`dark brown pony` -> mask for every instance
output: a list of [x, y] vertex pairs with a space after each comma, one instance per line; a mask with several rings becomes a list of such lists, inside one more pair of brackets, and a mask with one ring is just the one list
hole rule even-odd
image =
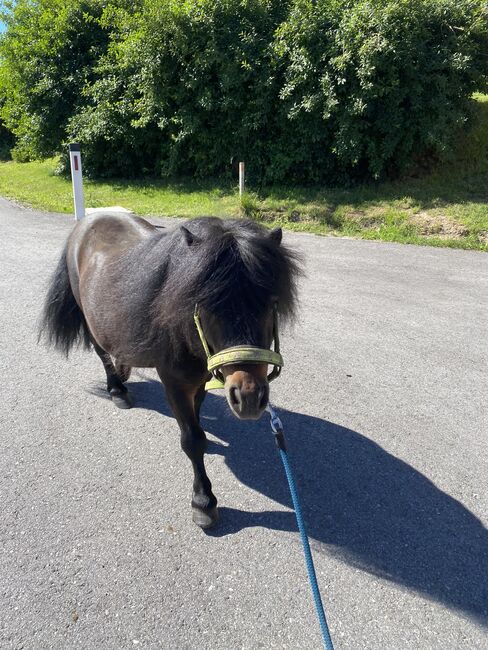
[[[167, 398], [180, 427], [182, 448], [191, 460], [194, 471], [192, 507], [194, 522], [204, 528], [213, 525], [218, 518], [217, 503], [204, 467], [206, 437], [199, 421], [199, 411], [205, 396], [205, 383], [209, 378], [205, 352], [193, 321], [194, 308], [198, 304], [202, 327], [212, 354], [237, 344], [269, 348], [273, 337], [273, 308], [285, 319], [293, 315], [298, 268], [296, 256], [281, 244], [282, 230], [267, 231], [251, 221], [208, 218], [197, 219], [167, 230], [158, 228], [141, 218], [126, 215], [99, 213], [85, 218], [76, 225], [69, 237], [51, 282], [44, 309], [41, 331], [49, 343], [67, 354], [76, 343], [93, 347], [103, 363], [107, 378], [107, 389], [114, 403], [121, 408], [130, 408], [131, 400], [125, 384], [132, 367], [155, 367], [165, 387]], [[238, 418], [258, 419], [268, 403], [267, 363], [223, 366], [226, 395], [230, 408]]]

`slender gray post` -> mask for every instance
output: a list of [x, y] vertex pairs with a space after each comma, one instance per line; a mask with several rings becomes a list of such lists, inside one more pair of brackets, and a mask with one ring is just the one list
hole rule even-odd
[[70, 162], [72, 181], [74, 204], [75, 219], [78, 220], [82, 219], [85, 215], [84, 197], [83, 190], [82, 169], [80, 145], [77, 143], [73, 143], [69, 145]]
[[239, 166], [239, 194], [241, 198], [244, 192], [245, 186], [245, 163], [240, 161]]

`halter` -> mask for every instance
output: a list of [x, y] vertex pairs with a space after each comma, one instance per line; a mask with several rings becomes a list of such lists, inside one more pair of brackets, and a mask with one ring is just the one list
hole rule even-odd
[[254, 346], [243, 345], [226, 348], [217, 353], [212, 355], [204, 334], [200, 319], [200, 313], [197, 305], [195, 305], [194, 320], [199, 336], [201, 342], [207, 357], [207, 369], [214, 377], [204, 385], [207, 390], [224, 388], [225, 379], [220, 369], [224, 366], [233, 364], [266, 363], [275, 366], [268, 376], [268, 382], [278, 377], [284, 364], [283, 358], [279, 352], [278, 317], [277, 306], [273, 306], [273, 328], [274, 350], [265, 349]]

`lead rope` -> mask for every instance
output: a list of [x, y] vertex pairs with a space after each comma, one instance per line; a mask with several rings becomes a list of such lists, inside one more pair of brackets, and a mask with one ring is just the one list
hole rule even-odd
[[324, 646], [327, 650], [334, 650], [324, 610], [318, 585], [312, 556], [299, 502], [295, 484], [287, 454], [286, 446], [282, 423], [272, 406], [268, 403], [266, 409], [269, 414], [271, 426], [275, 439], [284, 467], [289, 486], [302, 543], [308, 575], [315, 603], [315, 605], [321, 629]]

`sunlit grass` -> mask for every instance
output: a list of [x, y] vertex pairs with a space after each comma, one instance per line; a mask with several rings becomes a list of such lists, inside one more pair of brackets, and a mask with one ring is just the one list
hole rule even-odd
[[[87, 207], [99, 207], [113, 205], [120, 205], [142, 215], [194, 217], [204, 215], [224, 216], [239, 213], [239, 197], [231, 186], [191, 182], [177, 183], [169, 183], [161, 181], [129, 181], [125, 180], [93, 181], [85, 178], [84, 185], [85, 203]], [[57, 159], [24, 163], [8, 162], [0, 163], [0, 194], [39, 209], [54, 212], [69, 213], [73, 211], [73, 202], [71, 180], [55, 175]]]

